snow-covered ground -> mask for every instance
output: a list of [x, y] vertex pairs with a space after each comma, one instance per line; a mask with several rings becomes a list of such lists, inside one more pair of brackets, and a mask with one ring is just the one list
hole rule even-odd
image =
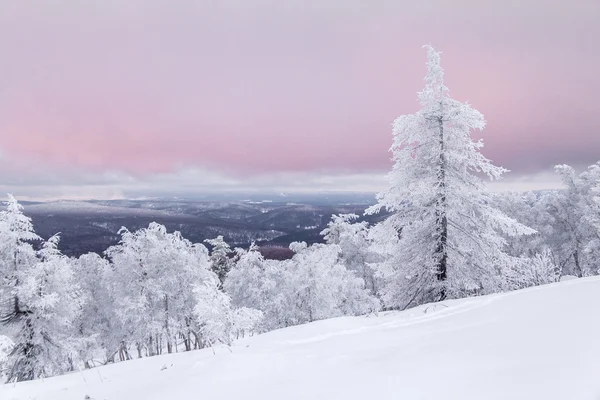
[[600, 295], [600, 277], [574, 280], [510, 293], [423, 306], [404, 312], [383, 313], [378, 316], [338, 318], [280, 330], [238, 341], [230, 350], [224, 347], [180, 354], [162, 356], [126, 362], [44, 380], [0, 386], [1, 400], [20, 399], [83, 400], [86, 395], [98, 400], [244, 399], [249, 400], [290, 399], [361, 399], [503, 399], [585, 399], [600, 400], [600, 314], [598, 310]]

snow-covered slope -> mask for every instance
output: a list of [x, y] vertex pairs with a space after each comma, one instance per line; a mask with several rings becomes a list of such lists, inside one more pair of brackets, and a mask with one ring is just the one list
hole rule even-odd
[[383, 313], [378, 316], [338, 318], [280, 330], [239, 341], [229, 350], [223, 347], [188, 353], [162, 356], [117, 364], [44, 380], [0, 386], [0, 399], [20, 399], [83, 400], [86, 395], [99, 400], [245, 399], [250, 400], [286, 399], [437, 399], [544, 399], [600, 399], [600, 313], [597, 308], [600, 295], [600, 278], [586, 278], [510, 293], [423, 306], [405, 312]]

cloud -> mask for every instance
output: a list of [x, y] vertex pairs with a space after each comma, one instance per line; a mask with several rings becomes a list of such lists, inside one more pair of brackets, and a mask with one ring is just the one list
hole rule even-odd
[[[178, 182], [187, 191], [185, 178], [199, 186], [204, 178], [216, 188], [248, 182], [282, 185], [286, 179], [299, 179], [300, 185], [323, 185], [321, 175], [357, 188], [353, 179], [339, 180], [340, 173], [364, 175], [389, 169], [390, 124], [396, 116], [416, 111], [416, 91], [421, 90], [425, 57], [420, 45], [430, 42], [441, 50], [448, 85], [457, 99], [469, 102], [486, 116], [484, 155], [520, 176], [539, 174], [558, 162], [585, 166], [597, 161], [600, 142], [600, 113], [595, 112], [600, 85], [600, 53], [596, 51], [600, 28], [600, 3], [595, 0], [580, 0], [568, 7], [556, 0], [490, 2], [437, 0], [421, 2], [338, 0], [325, 1], [231, 0], [218, 1], [156, 0], [61, 2], [4, 0], [0, 4], [0, 48], [4, 49], [0, 81], [0, 153], [27, 169], [39, 164], [40, 174], [22, 180], [17, 170], [0, 174], [0, 186], [59, 193], [95, 193], [116, 196], [126, 194], [130, 184], [173, 187], [170, 182]], [[205, 171], [193, 177], [189, 171]]]
[[558, 175], [553, 170], [548, 170], [529, 174], [519, 175], [508, 173], [504, 179], [490, 183], [490, 190], [498, 192], [512, 191], [517, 192], [536, 190], [561, 189], [563, 185]]
[[356, 172], [339, 170], [321, 171], [289, 171], [255, 174], [234, 173], [201, 167], [184, 167], [174, 171], [153, 173], [135, 174], [122, 171], [100, 171], [77, 169], [58, 168], [40, 163], [27, 165], [13, 160], [0, 160], [0, 193], [12, 193], [20, 199], [25, 200], [90, 199], [114, 199], [144, 197], [200, 197], [205, 194], [224, 193], [240, 193], [295, 192], [300, 193], [340, 191], [375, 192], [381, 189], [385, 184], [385, 172]]
[[[205, 195], [221, 193], [236, 194], [289, 193], [344, 192], [360, 192], [375, 193], [384, 189], [387, 183], [385, 170], [357, 171], [341, 170], [285, 171], [256, 174], [247, 174], [218, 171], [213, 168], [191, 167], [184, 167], [174, 171], [158, 173], [134, 174], [122, 171], [98, 171], [78, 169], [60, 169], [39, 163], [24, 165], [18, 162], [5, 159], [0, 161], [0, 199], [6, 193], [11, 193], [21, 200], [48, 201], [62, 199], [116, 199], [150, 197], [167, 198], [171, 197], [194, 198], [198, 199]], [[561, 182], [552, 170], [522, 175], [512, 173], [506, 174], [502, 180], [489, 183], [489, 188], [493, 191], [522, 191], [561, 188]]]

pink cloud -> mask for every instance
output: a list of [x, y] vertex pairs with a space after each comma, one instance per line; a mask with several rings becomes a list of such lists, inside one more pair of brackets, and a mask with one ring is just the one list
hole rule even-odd
[[422, 2], [409, 7], [400, 2], [366, 2], [337, 0], [332, 2], [228, 1], [223, 2], [149, 1], [62, 2], [62, 7], [45, 2], [11, 0], [0, 4], [0, 48], [4, 48], [0, 79], [0, 150], [9, 157], [34, 160], [59, 167], [125, 171], [137, 174], [168, 172], [184, 166], [202, 166], [248, 174], [268, 171], [347, 170], [385, 170], [389, 167], [390, 123], [398, 115], [417, 110], [416, 93], [421, 87], [424, 68], [423, 43], [431, 43], [441, 49], [449, 87], [459, 100], [468, 100], [487, 116], [485, 155], [517, 172], [543, 169], [556, 162], [591, 163], [597, 159], [600, 146], [600, 113], [594, 112], [598, 105], [600, 57], [593, 39], [600, 37], [600, 2], [581, 0], [567, 9], [559, 2], [538, 0], [517, 6], [498, 2]]

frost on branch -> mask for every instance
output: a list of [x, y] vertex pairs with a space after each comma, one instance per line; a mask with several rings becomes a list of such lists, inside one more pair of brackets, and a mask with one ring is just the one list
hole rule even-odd
[[77, 347], [73, 326], [81, 307], [78, 285], [75, 281], [72, 267], [67, 257], [61, 254], [57, 247], [59, 239], [57, 234], [45, 242], [38, 254], [38, 261], [17, 273], [17, 283], [14, 287], [13, 296], [19, 300], [19, 313], [16, 317], [20, 328], [14, 337], [14, 346], [7, 360], [8, 369], [7, 382], [28, 380], [51, 376], [73, 370]]
[[501, 268], [514, 261], [503, 250], [506, 243], [505, 236], [532, 234], [533, 230], [508, 217], [493, 205], [493, 200], [480, 176], [484, 175], [493, 180], [499, 179], [506, 170], [493, 164], [481, 154], [482, 142], [471, 139], [471, 130], [482, 130], [485, 125], [483, 115], [467, 104], [458, 102], [450, 97], [448, 88], [443, 84], [444, 72], [440, 65], [440, 54], [426, 45], [428, 55], [425, 87], [418, 95], [422, 109], [415, 114], [398, 117], [394, 123], [392, 153], [395, 164], [388, 176], [389, 187], [377, 195], [378, 203], [366, 211], [373, 214], [384, 208], [393, 213], [388, 224], [391, 237], [399, 234], [400, 239], [394, 252], [380, 267], [385, 275], [385, 284], [381, 291], [384, 302], [388, 307], [403, 308], [450, 297], [490, 293], [502, 288]]
[[224, 240], [223, 236], [220, 235], [213, 239], [208, 239], [203, 242], [207, 243], [211, 248], [210, 257], [211, 269], [218, 277], [220, 282], [219, 285], [221, 289], [233, 262], [229, 255], [233, 252], [228, 243]]
[[359, 217], [355, 214], [334, 214], [327, 226], [321, 233], [327, 244], [338, 245], [340, 250], [339, 257], [340, 262], [349, 270], [353, 272], [364, 281], [365, 288], [369, 290], [371, 294], [377, 294], [379, 283], [373, 268], [373, 263], [377, 262], [379, 258], [378, 254], [372, 250], [370, 241], [368, 236], [369, 232], [369, 227], [367, 221], [355, 222]]

